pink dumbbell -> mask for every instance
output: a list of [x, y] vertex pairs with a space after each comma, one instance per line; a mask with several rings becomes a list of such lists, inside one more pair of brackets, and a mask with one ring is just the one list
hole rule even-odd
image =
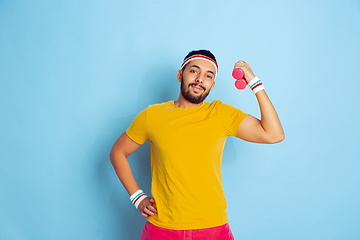
[[[244, 89], [245, 88], [246, 88], [247, 83], [244, 77], [244, 71], [240, 68], [235, 68], [233, 71], [232, 76], [236, 79], [237, 79], [235, 83], [235, 87], [240, 90]], [[246, 64], [246, 63], [244, 60], [243, 62]]]
[[244, 89], [245, 87], [246, 89], [247, 84], [246, 80], [244, 78], [244, 71], [240, 68], [235, 68], [232, 73], [232, 76], [236, 79], [237, 79], [235, 83], [235, 87], [240, 90]]

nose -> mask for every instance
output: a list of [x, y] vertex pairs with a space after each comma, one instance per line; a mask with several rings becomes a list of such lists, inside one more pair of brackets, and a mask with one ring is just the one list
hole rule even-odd
[[196, 79], [196, 82], [202, 83], [203, 81], [203, 76], [200, 74], [199, 74]]

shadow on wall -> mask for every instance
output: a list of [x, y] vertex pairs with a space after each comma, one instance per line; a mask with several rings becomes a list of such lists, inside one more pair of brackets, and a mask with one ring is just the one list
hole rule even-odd
[[[89, 171], [84, 171], [83, 177], [85, 188], [88, 194], [89, 201], [92, 203], [94, 216], [98, 224], [97, 237], [103, 239], [115, 239], [138, 240], [146, 220], [130, 203], [128, 194], [117, 177], [109, 159], [109, 154], [112, 146], [120, 135], [124, 132], [131, 123], [135, 115], [122, 117], [112, 120], [101, 130], [95, 141], [86, 155], [84, 163]], [[152, 67], [144, 73], [138, 95], [137, 104], [137, 111], [139, 112], [150, 104], [158, 103], [177, 99], [180, 86], [176, 79], [176, 70], [172, 70], [168, 65], [165, 64]], [[134, 176], [138, 184], [147, 195], [151, 195], [151, 177], [150, 142], [146, 142], [135, 152], [128, 159]], [[127, 114], [120, 110], [119, 115]], [[125, 109], [123, 106], [118, 109]]]

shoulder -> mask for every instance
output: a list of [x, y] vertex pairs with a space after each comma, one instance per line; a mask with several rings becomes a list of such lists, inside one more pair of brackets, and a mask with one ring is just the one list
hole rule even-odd
[[163, 102], [165, 103], [153, 104], [149, 105], [145, 108], [139, 112], [137, 116], [140, 117], [146, 118], [148, 114], [149, 113], [153, 113], [158, 111], [163, 108], [164, 108], [164, 106], [168, 105], [169, 102]]
[[172, 105], [173, 101], [169, 101], [167, 102], [166, 102], [154, 104], [149, 105], [146, 109], [149, 110], [160, 110], [164, 108], [168, 107]]
[[166, 112], [170, 109], [173, 108], [173, 101], [170, 101], [166, 102], [154, 104], [149, 105], [148, 107], [143, 110], [147, 115], [150, 114], [156, 114], [162, 112]]
[[219, 110], [235, 109], [237, 109], [237, 108], [233, 106], [222, 102], [223, 101], [218, 100], [214, 100], [210, 105], [212, 109], [213, 108]]

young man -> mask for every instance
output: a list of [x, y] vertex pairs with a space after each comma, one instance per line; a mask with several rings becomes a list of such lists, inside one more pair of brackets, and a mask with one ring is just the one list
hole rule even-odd
[[[226, 211], [227, 205], [221, 181], [221, 162], [225, 141], [228, 136], [234, 136], [250, 142], [265, 143], [276, 143], [284, 140], [284, 133], [276, 112], [265, 91], [261, 82], [254, 74], [249, 65], [243, 61], [239, 61], [235, 64], [235, 68], [240, 68], [244, 71], [246, 81], [255, 94], [258, 101], [261, 113], [261, 120], [247, 114], [236, 108], [218, 101], [210, 103], [203, 101], [215, 85], [215, 78], [219, 69], [214, 55], [206, 50], [191, 51], [185, 58], [181, 68], [177, 73], [177, 79], [181, 84], [181, 89], [178, 100], [151, 105], [139, 113], [130, 126], [115, 143], [110, 154], [110, 159], [119, 178], [129, 194], [132, 202], [135, 206], [147, 220], [141, 236], [141, 240], [175, 240], [179, 239], [208, 240], [216, 239], [227, 240], [234, 239], [230, 230]], [[152, 198], [146, 196], [138, 186], [132, 174], [127, 158], [131, 154], [142, 144], [149, 140], [151, 144]]]

